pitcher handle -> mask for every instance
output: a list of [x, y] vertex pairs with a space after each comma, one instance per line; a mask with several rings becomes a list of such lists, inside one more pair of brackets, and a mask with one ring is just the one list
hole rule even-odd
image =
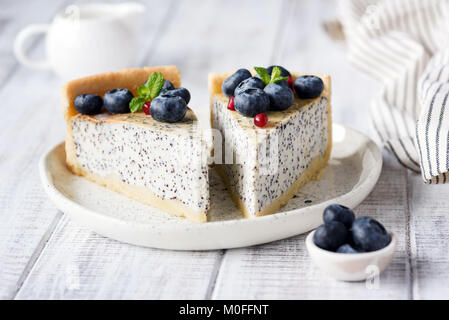
[[24, 47], [25, 42], [30, 36], [42, 33], [46, 34], [49, 29], [49, 24], [34, 24], [26, 27], [22, 30], [18, 34], [15, 39], [14, 46], [14, 51], [15, 55], [19, 62], [28, 67], [38, 69], [48, 69], [50, 66], [48, 59], [44, 59], [39, 61], [29, 59], [25, 52]]

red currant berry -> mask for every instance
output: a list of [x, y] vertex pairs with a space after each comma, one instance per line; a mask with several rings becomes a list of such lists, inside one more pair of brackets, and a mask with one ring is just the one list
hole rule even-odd
[[288, 85], [293, 92], [294, 90], [294, 83], [292, 77], [288, 77], [287, 81]]
[[264, 127], [268, 122], [268, 118], [266, 114], [264, 113], [259, 113], [261, 114], [257, 114], [254, 118], [254, 124], [259, 127]]
[[231, 97], [230, 97], [227, 108], [228, 110], [235, 111], [234, 102], [234, 96], [233, 96]]
[[150, 115], [150, 106], [151, 102], [147, 101], [149, 102], [145, 102], [142, 108], [144, 112], [146, 115]]

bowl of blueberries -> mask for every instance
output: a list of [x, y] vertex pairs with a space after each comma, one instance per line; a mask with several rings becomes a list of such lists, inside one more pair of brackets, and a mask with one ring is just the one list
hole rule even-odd
[[356, 218], [354, 213], [351, 209], [339, 204], [331, 204], [323, 211], [323, 218], [324, 224], [320, 226], [309, 234], [306, 239], [306, 246], [313, 262], [323, 271], [332, 277], [344, 281], [361, 281], [379, 274], [388, 266], [393, 257], [397, 242], [395, 235], [391, 232], [388, 232], [381, 223], [370, 217], [364, 216]]

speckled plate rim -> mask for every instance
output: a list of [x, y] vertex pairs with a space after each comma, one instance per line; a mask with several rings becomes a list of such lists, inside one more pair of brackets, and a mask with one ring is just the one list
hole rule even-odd
[[[184, 224], [178, 223], [139, 224], [106, 215], [85, 207], [65, 196], [54, 184], [49, 163], [54, 151], [65, 142], [61, 142], [44, 153], [39, 162], [39, 170], [42, 183], [47, 194], [57, 207], [72, 218], [100, 234], [124, 242], [142, 246], [178, 250], [208, 250], [241, 247], [264, 243], [282, 239], [307, 232], [317, 227], [321, 222], [321, 214], [314, 214], [314, 218], [310, 218], [311, 213], [322, 212], [325, 207], [332, 203], [340, 203], [353, 208], [362, 202], [374, 187], [380, 175], [382, 164], [382, 155], [378, 146], [370, 139], [360, 132], [343, 125], [334, 123], [334, 128], [344, 129], [350, 137], [354, 135], [365, 138], [366, 142], [364, 152], [370, 152], [374, 160], [369, 172], [363, 180], [353, 189], [349, 192], [323, 202], [297, 209], [251, 219], [239, 219], [201, 223]], [[269, 233], [262, 236], [254, 235], [265, 231]], [[310, 219], [300, 224], [302, 217]], [[172, 242], [170, 237], [177, 238]], [[145, 238], [139, 240], [139, 235]], [[209, 240], [208, 245], [203, 240]], [[299, 227], [292, 228], [292, 224]], [[221, 234], [225, 238], [219, 238]], [[190, 241], [189, 237], [195, 239]], [[156, 238], [161, 238], [159, 242]]]

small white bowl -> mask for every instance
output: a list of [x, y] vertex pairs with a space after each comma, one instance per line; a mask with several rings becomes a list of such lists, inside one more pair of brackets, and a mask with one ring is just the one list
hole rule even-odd
[[379, 250], [365, 253], [347, 254], [328, 251], [320, 248], [314, 244], [313, 239], [314, 231], [310, 232], [306, 239], [306, 247], [313, 261], [319, 268], [330, 276], [338, 280], [347, 281], [360, 281], [377, 276], [389, 265], [393, 257], [397, 242], [397, 240], [394, 234], [390, 232], [391, 237], [391, 241], [386, 247]]

